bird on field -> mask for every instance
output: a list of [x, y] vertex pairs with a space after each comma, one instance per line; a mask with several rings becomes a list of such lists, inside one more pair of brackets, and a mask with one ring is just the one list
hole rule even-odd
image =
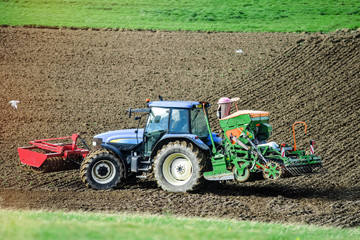
[[15, 100], [13, 100], [9, 102], [14, 109], [17, 110], [18, 108], [17, 104], [21, 101]]

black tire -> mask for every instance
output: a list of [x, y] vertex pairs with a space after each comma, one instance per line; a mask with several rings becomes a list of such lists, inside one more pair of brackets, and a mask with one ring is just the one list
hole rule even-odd
[[116, 188], [120, 186], [124, 177], [124, 167], [120, 159], [112, 153], [106, 150], [100, 150], [89, 154], [84, 160], [81, 165], [80, 170], [81, 178], [87, 187], [92, 188], [98, 190], [102, 190]]
[[190, 143], [183, 141], [181, 142], [177, 141], [175, 142], [171, 142], [161, 148], [155, 157], [154, 164], [154, 172], [157, 183], [163, 190], [171, 192], [187, 192], [196, 190], [200, 188], [204, 182], [203, 174], [206, 167], [206, 157], [199, 148]]

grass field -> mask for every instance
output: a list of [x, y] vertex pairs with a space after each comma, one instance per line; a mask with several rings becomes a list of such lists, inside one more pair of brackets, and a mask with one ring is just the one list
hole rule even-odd
[[51, 212], [29, 211], [18, 211], [0, 210], [0, 235], [2, 240], [12, 239], [41, 240], [74, 239], [78, 240], [83, 239], [167, 239], [175, 240], [186, 239], [204, 239], [208, 240], [229, 239], [292, 239], [296, 240], [305, 239], [360, 239], [360, 229], [341, 229], [320, 227], [249, 222], [248, 221], [222, 220], [191, 218], [178, 218], [171, 216], [145, 216], [121, 214], [77, 213]]
[[26, 25], [43, 26], [83, 27], [106, 28], [137, 29], [222, 31], [259, 32], [319, 32], [317, 31], [328, 32], [344, 28], [355, 29], [360, 27], [360, 0], [345, 0], [341, 1], [333, 0], [300, 0], [296, 1], [290, 0], [260, 0], [256, 1], [250, 0], [211, 0], [207, 1], [201, 0], [129, 0], [125, 1], [113, 0], [70, 0], [59, 0], [55, 1], [41, 0], [0, 0], [0, 25], [9, 25], [22, 26]]

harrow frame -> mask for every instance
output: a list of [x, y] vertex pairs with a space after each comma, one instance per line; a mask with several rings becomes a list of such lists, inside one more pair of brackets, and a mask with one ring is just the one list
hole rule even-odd
[[[22, 164], [37, 168], [41, 167], [47, 159], [53, 158], [60, 157], [64, 159], [64, 161], [69, 160], [80, 163], [83, 158], [89, 153], [89, 149], [86, 144], [81, 137], [77, 134], [72, 134], [71, 136], [55, 138], [35, 140], [29, 142], [32, 146], [19, 147], [18, 150], [19, 157]], [[73, 142], [68, 144], [64, 143], [52, 143], [48, 141], [64, 140], [66, 139], [71, 139]], [[87, 149], [79, 148], [77, 146], [77, 141], [79, 137]]]

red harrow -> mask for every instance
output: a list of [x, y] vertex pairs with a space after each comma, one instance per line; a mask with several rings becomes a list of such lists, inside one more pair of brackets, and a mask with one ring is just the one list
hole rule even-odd
[[[82, 161], [89, 152], [89, 148], [81, 137], [77, 134], [71, 135], [73, 136], [56, 138], [36, 140], [28, 142], [33, 146], [19, 147], [18, 152], [20, 160], [22, 166], [27, 166], [36, 171], [41, 172], [52, 172], [79, 168]], [[83, 144], [87, 149], [77, 148], [77, 140], [79, 137]], [[67, 139], [71, 139], [72, 143], [57, 143], [53, 141], [60, 140], [65, 140]]]

